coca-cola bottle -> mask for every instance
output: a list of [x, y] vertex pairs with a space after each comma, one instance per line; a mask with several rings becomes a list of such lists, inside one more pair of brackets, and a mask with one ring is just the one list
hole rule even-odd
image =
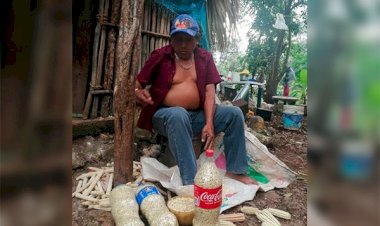
[[213, 226], [218, 225], [218, 220], [220, 212], [222, 201], [222, 185], [223, 179], [221, 174], [218, 170], [213, 160], [213, 150], [206, 150], [206, 161], [202, 165], [197, 173], [195, 177], [194, 184], [195, 210], [195, 214], [193, 220], [193, 226]]

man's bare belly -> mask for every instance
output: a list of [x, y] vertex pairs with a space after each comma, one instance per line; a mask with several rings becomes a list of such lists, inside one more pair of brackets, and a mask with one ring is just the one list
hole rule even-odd
[[195, 81], [193, 80], [187, 80], [179, 83], [176, 83], [172, 84], [171, 88], [165, 98], [163, 102], [164, 105], [169, 106], [179, 106], [189, 110], [199, 109], [199, 94], [197, 86]]

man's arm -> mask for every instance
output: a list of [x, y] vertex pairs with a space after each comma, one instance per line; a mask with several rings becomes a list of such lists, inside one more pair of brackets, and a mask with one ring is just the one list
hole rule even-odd
[[214, 124], [213, 126], [214, 119], [214, 115], [216, 107], [215, 102], [215, 85], [213, 84], [208, 84], [207, 86], [206, 84], [205, 98], [204, 107], [205, 119], [205, 123], [206, 123], [203, 129], [202, 130], [202, 142], [205, 142], [205, 149], [214, 149]]
[[138, 75], [135, 84], [135, 94], [138, 103], [142, 104], [142, 106], [151, 105], [153, 104], [152, 98], [148, 90], [144, 89], [147, 85], [151, 84], [152, 76], [156, 73], [157, 69], [157, 65], [159, 65], [161, 61], [162, 57], [162, 54], [158, 52], [160, 51], [154, 50], [151, 55], [146, 62]]

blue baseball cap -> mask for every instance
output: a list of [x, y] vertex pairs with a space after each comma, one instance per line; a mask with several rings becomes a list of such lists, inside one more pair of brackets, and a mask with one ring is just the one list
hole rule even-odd
[[172, 35], [179, 32], [183, 32], [188, 34], [193, 37], [194, 37], [198, 34], [199, 28], [197, 22], [190, 16], [186, 14], [182, 14], [178, 16], [173, 20], [170, 32], [170, 35]]

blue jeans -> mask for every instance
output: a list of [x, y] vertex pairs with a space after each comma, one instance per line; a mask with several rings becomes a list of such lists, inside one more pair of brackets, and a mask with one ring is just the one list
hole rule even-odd
[[[169, 147], [176, 161], [179, 168], [183, 184], [186, 185], [193, 184], [197, 167], [195, 154], [193, 149], [192, 140], [193, 135], [199, 135], [205, 124], [205, 119], [203, 110], [197, 110], [195, 111], [187, 110], [181, 107], [165, 107], [158, 110], [154, 115], [152, 120], [154, 129], [160, 134], [168, 138]], [[223, 144], [227, 165], [227, 172], [238, 174], [246, 174], [248, 165], [247, 161], [244, 130], [244, 118], [240, 108], [233, 106], [221, 106], [217, 105], [214, 117], [214, 133], [224, 132]]]

